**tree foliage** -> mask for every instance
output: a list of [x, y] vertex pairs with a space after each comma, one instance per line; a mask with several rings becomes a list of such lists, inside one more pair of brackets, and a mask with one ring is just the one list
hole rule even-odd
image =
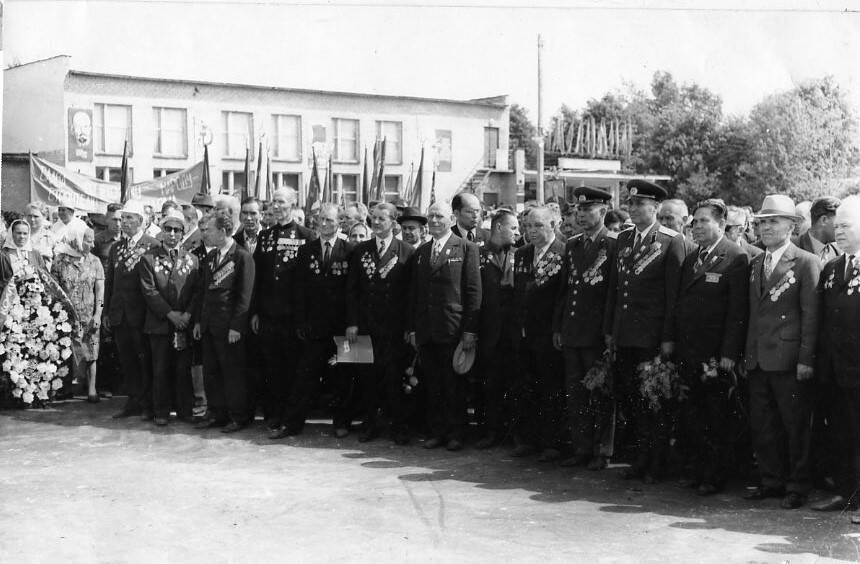
[[537, 145], [534, 140], [537, 134], [537, 128], [531, 121], [528, 116], [528, 110], [516, 103], [511, 105], [510, 110], [509, 143], [510, 150], [513, 151], [519, 148], [524, 149], [525, 155], [525, 164], [526, 168], [535, 169], [537, 165]]

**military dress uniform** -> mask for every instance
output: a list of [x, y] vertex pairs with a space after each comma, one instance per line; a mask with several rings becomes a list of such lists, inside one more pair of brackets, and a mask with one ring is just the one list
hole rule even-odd
[[293, 303], [295, 290], [294, 275], [299, 248], [307, 242], [318, 238], [314, 232], [291, 220], [285, 224], [277, 224], [260, 233], [253, 257], [256, 265], [256, 283], [251, 313], [258, 316], [260, 324], [258, 338], [262, 359], [266, 402], [263, 406], [265, 415], [272, 427], [284, 424], [276, 418], [285, 411], [290, 390], [294, 384], [298, 357], [301, 351], [296, 334]]
[[[302, 430], [308, 412], [318, 394], [320, 384], [328, 368], [328, 361], [336, 352], [333, 337], [344, 334], [346, 323], [346, 287], [353, 244], [336, 237], [332, 241], [315, 240], [299, 247], [294, 275], [295, 289], [295, 323], [300, 335], [302, 352], [298, 365], [294, 386], [290, 391], [286, 412], [282, 418], [288, 434], [296, 434]], [[334, 391], [337, 404], [334, 419], [334, 429], [348, 429], [350, 424], [349, 402], [352, 385], [347, 377], [352, 374], [349, 366], [336, 366]]]
[[[139, 267], [142, 291], [147, 304], [147, 310], [143, 333], [148, 335], [152, 357], [153, 377], [153, 395], [154, 413], [157, 420], [168, 418], [171, 406], [175, 406], [178, 417], [188, 419], [192, 417], [193, 395], [190, 371], [191, 361], [191, 318], [194, 292], [198, 290], [199, 264], [197, 258], [191, 253], [181, 248], [169, 249], [163, 246], [154, 247], [143, 256]], [[172, 311], [187, 313], [189, 318], [188, 327], [182, 331], [168, 321], [167, 314]]]
[[363, 241], [354, 248], [349, 267], [347, 286], [347, 327], [357, 326], [359, 335], [371, 336], [374, 358], [373, 365], [360, 365], [356, 389], [358, 406], [363, 415], [363, 428], [360, 440], [370, 440], [379, 434], [378, 413], [381, 408], [391, 420], [395, 440], [407, 439], [406, 418], [402, 384], [407, 351], [404, 336], [408, 318], [409, 270], [408, 263], [413, 252], [412, 246], [393, 237], [380, 257], [378, 239]]
[[160, 244], [155, 239], [141, 232], [137, 238], [126, 238], [111, 247], [105, 277], [105, 293], [104, 316], [108, 318], [123, 372], [123, 386], [128, 397], [122, 413], [152, 415], [152, 379], [149, 347], [143, 331], [147, 307], [141, 288], [138, 267], [141, 258], [149, 249]]
[[739, 363], [742, 359], [748, 313], [748, 257], [742, 248], [722, 235], [712, 249], [697, 250], [687, 256], [682, 267], [680, 292], [676, 308], [676, 356], [683, 381], [688, 387], [688, 398], [681, 404], [677, 440], [678, 450], [686, 457], [693, 480], [700, 485], [700, 494], [710, 494], [722, 487], [727, 477], [727, 465], [731, 455], [731, 437], [727, 423], [730, 419], [729, 393], [733, 383], [732, 376], [719, 370], [716, 365], [724, 357]]
[[602, 389], [588, 390], [583, 382], [585, 376], [602, 356], [605, 348], [602, 320], [605, 311], [609, 287], [610, 269], [615, 260], [616, 248], [616, 235], [604, 227], [592, 236], [582, 233], [576, 234], [567, 242], [564, 253], [561, 291], [554, 318], [554, 332], [560, 334], [563, 347], [568, 422], [575, 456], [579, 463], [587, 463], [595, 456], [595, 462], [613, 455], [614, 431], [614, 405], [610, 372]]
[[556, 300], [563, 282], [562, 275], [565, 243], [555, 238], [535, 262], [536, 249], [533, 243], [516, 250], [514, 272], [516, 324], [521, 337], [517, 347], [518, 361], [520, 369], [514, 393], [517, 420], [514, 427], [514, 439], [519, 450], [526, 451], [533, 447], [543, 449], [545, 455], [556, 457], [562, 445], [562, 434], [564, 411], [564, 380], [563, 357], [553, 344], [553, 318]]
[[637, 367], [640, 363], [652, 360], [660, 354], [660, 343], [675, 341], [673, 315], [679, 289], [681, 266], [684, 259], [684, 243], [682, 235], [655, 222], [641, 236], [635, 227], [618, 234], [616, 259], [611, 269], [604, 332], [612, 337], [615, 348], [614, 381], [616, 405], [625, 419], [628, 432], [632, 423], [634, 427], [637, 458], [630, 472], [630, 477], [647, 474], [654, 478], [661, 474], [667, 454], [670, 428], [666, 412], [654, 413], [646, 404], [638, 389]]

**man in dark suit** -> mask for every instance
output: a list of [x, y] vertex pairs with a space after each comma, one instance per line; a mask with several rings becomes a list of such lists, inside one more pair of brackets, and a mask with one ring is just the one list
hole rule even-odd
[[613, 455], [614, 429], [614, 406], [611, 396], [611, 382], [607, 382], [606, 391], [586, 389], [582, 380], [601, 357], [605, 347], [602, 323], [609, 287], [609, 270], [615, 259], [616, 234], [610, 232], [603, 224], [611, 194], [601, 189], [580, 186], [574, 192], [578, 233], [567, 242], [564, 255], [561, 290], [556, 306], [553, 325], [555, 347], [563, 351], [568, 423], [572, 432], [573, 456], [562, 462], [563, 466], [587, 465], [592, 471], [607, 467], [607, 458]]
[[191, 422], [193, 398], [190, 370], [191, 362], [191, 321], [194, 292], [198, 290], [199, 264], [197, 258], [179, 245], [185, 226], [184, 216], [177, 208], [164, 213], [161, 224], [162, 245], [151, 248], [142, 258], [140, 264], [140, 281], [147, 308], [144, 333], [148, 336], [152, 358], [153, 376], [153, 397], [155, 424], [161, 426], [168, 424], [171, 406], [175, 406], [178, 418]]
[[556, 227], [551, 210], [545, 207], [535, 207], [529, 213], [524, 223], [529, 243], [515, 252], [515, 323], [521, 338], [517, 346], [519, 370], [514, 395], [517, 406], [517, 420], [514, 427], [515, 448], [512, 456], [526, 456], [540, 448], [540, 461], [551, 462], [560, 458], [564, 410], [564, 375], [562, 354], [554, 347], [552, 321], [556, 299], [562, 284], [562, 267], [565, 245], [555, 237]]
[[[821, 310], [821, 335], [819, 343], [819, 378], [833, 382], [837, 392], [834, 396], [833, 421], [838, 455], [835, 477], [837, 495], [812, 506], [815, 510], [826, 511], [856, 509], [858, 488], [860, 484], [860, 394], [860, 297], [860, 196], [848, 196], [835, 212], [835, 239], [843, 255], [825, 265], [818, 286]], [[860, 524], [860, 517], [854, 515], [850, 520], [855, 524]]]
[[[284, 426], [282, 430], [273, 431], [272, 438], [298, 434], [302, 431], [308, 413], [318, 393], [320, 384], [328, 368], [328, 360], [336, 353], [333, 336], [342, 335], [346, 324], [346, 284], [352, 245], [338, 237], [338, 206], [326, 202], [320, 209], [318, 219], [319, 238], [299, 247], [294, 275], [295, 291], [295, 322], [302, 352], [297, 367], [295, 382], [289, 393], [285, 414], [281, 416]], [[348, 403], [351, 387], [349, 366], [336, 366], [335, 395], [338, 400], [334, 421], [335, 434], [340, 438], [346, 436], [351, 423]]]
[[292, 218], [292, 209], [297, 200], [296, 191], [290, 188], [275, 190], [272, 196], [272, 206], [276, 221], [274, 225], [260, 234], [253, 257], [256, 265], [256, 285], [252, 306], [251, 329], [257, 336], [262, 357], [261, 361], [264, 374], [265, 397], [268, 401], [263, 406], [264, 414], [275, 433], [283, 431], [286, 423], [278, 419], [285, 411], [290, 390], [295, 383], [296, 361], [300, 353], [294, 317], [294, 272], [299, 248], [307, 242], [318, 238], [313, 231], [295, 222]]
[[688, 398], [680, 407], [680, 417], [677, 427], [677, 448], [685, 457], [691, 474], [690, 485], [696, 486], [698, 495], [710, 495], [722, 489], [726, 479], [726, 463], [730, 453], [731, 441], [726, 425], [730, 412], [728, 402], [733, 370], [742, 357], [748, 313], [748, 257], [740, 247], [727, 239], [724, 234], [727, 207], [722, 200], [713, 199], [701, 202], [694, 208], [693, 237], [699, 249], [687, 255], [682, 267], [680, 291], [675, 312], [676, 355], [682, 380], [688, 387]]
[[514, 303], [514, 245], [520, 236], [518, 219], [512, 211], [505, 209], [498, 209], [492, 220], [490, 240], [480, 249], [480, 264], [482, 287], [482, 297], [479, 336], [477, 352], [477, 369], [480, 374], [482, 387], [478, 409], [478, 421], [482, 424], [484, 436], [476, 443], [476, 448], [483, 449], [492, 447], [502, 441], [509, 430], [512, 417], [511, 399], [508, 395], [513, 382], [511, 367], [516, 367], [517, 359], [515, 349], [522, 336], [512, 321], [516, 318]]
[[239, 245], [245, 248], [250, 254], [254, 254], [261, 229], [260, 221], [262, 216], [261, 205], [258, 199], [254, 197], [247, 197], [241, 203], [240, 219], [241, 223], [241, 227], [233, 237]]
[[459, 345], [466, 354], [472, 351], [477, 341], [481, 295], [481, 285], [478, 247], [454, 234], [450, 229], [453, 215], [451, 207], [442, 201], [430, 205], [427, 215], [429, 232], [433, 239], [419, 248], [412, 260], [410, 307], [411, 314], [410, 341], [420, 354], [427, 393], [427, 409], [432, 436], [425, 442], [424, 447], [430, 449], [446, 444], [447, 450], [456, 451], [462, 449], [466, 422], [466, 383], [462, 375], [456, 374], [453, 367], [454, 352]]
[[[99, 357], [97, 361], [97, 369], [99, 389], [105, 388], [112, 393], [119, 390], [121, 370], [113, 336], [103, 325], [100, 329], [100, 340]], [[122, 204], [112, 203], [107, 206], [104, 216], [105, 222], [105, 229], [95, 234], [93, 247], [91, 252], [98, 257], [102, 264], [104, 271], [107, 272], [111, 248], [123, 238], [121, 213]]]
[[102, 325], [113, 334], [124, 378], [123, 385], [128, 397], [125, 407], [113, 417], [120, 418], [139, 415], [145, 420], [151, 420], [154, 416], [152, 409], [152, 379], [149, 348], [143, 330], [147, 307], [141, 289], [138, 265], [141, 258], [151, 247], [159, 245], [158, 241], [143, 232], [144, 211], [142, 202], [130, 199], [122, 208], [122, 229], [127, 237], [111, 247], [105, 278], [105, 301]]
[[822, 266], [842, 254], [835, 242], [834, 220], [836, 212], [840, 204], [840, 200], [831, 196], [826, 196], [815, 199], [812, 204], [810, 209], [811, 227], [793, 242], [801, 249], [817, 256]]
[[[630, 216], [634, 227], [618, 234], [617, 257], [610, 271], [610, 279], [604, 327], [608, 345], [615, 348], [616, 359], [614, 380], [616, 405], [627, 422], [633, 422], [637, 454], [635, 463], [622, 474], [625, 479], [644, 478], [646, 482], [653, 482], [662, 474], [666, 462], [669, 437], [669, 418], [664, 409], [656, 413], [647, 406], [638, 386], [637, 368], [641, 363], [653, 360], [657, 356], [670, 357], [674, 352], [674, 323], [672, 318], [679, 290], [681, 266], [685, 257], [683, 235], [657, 223], [657, 214], [667, 193], [663, 187], [646, 181], [634, 180], [628, 183]], [[630, 425], [626, 425], [627, 434], [631, 433]]]
[[347, 287], [347, 320], [346, 337], [353, 343], [359, 334], [371, 336], [374, 358], [373, 365], [360, 365], [357, 387], [358, 407], [363, 413], [363, 426], [359, 441], [366, 442], [374, 439], [380, 432], [378, 413], [381, 408], [391, 420], [393, 438], [397, 444], [406, 444], [409, 438], [406, 422], [407, 414], [403, 403], [402, 372], [405, 367], [406, 344], [404, 340], [407, 318], [409, 275], [408, 263], [413, 252], [412, 246], [393, 237], [392, 229], [396, 220], [396, 208], [390, 203], [380, 203], [371, 210], [371, 222], [374, 238], [358, 244], [354, 249], [349, 267]]
[[91, 252], [99, 258], [105, 271], [107, 270], [111, 248], [123, 238], [122, 225], [122, 205], [113, 203], [108, 205], [105, 215], [106, 229], [95, 235], [93, 248]]
[[482, 247], [490, 237], [489, 231], [480, 227], [481, 216], [482, 210], [480, 202], [474, 194], [468, 193], [459, 193], [453, 197], [451, 204], [455, 219], [455, 224], [451, 228], [455, 235], [475, 244]]
[[810, 425], [813, 370], [817, 338], [819, 305], [816, 289], [819, 280], [820, 266], [818, 258], [791, 243], [790, 237], [798, 218], [793, 201], [785, 195], [770, 195], [765, 197], [761, 210], [756, 216], [766, 252], [752, 260], [750, 271], [750, 312], [745, 357], [750, 393], [750, 415], [752, 439], [761, 475], [761, 485], [745, 497], [758, 500], [770, 497], [783, 497], [781, 505], [787, 510], [802, 506], [811, 487], [810, 464]]
[[203, 364], [209, 415], [207, 419], [198, 424], [197, 428], [221, 427], [224, 434], [239, 431], [252, 421], [253, 415], [248, 409], [247, 386], [244, 370], [245, 344], [243, 336], [247, 334], [250, 303], [254, 287], [255, 265], [251, 255], [230, 237], [234, 227], [229, 213], [217, 211], [201, 220], [200, 225], [205, 244], [214, 248], [203, 261], [200, 289], [195, 293], [193, 338], [203, 342]]

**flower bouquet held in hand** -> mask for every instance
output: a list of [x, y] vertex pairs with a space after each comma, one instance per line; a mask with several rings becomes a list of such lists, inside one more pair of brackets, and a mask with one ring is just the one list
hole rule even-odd
[[25, 406], [46, 405], [63, 386], [65, 378], [69, 375], [68, 361], [72, 356], [72, 343], [73, 325], [77, 323], [72, 306], [64, 292], [46, 271], [25, 264], [22, 271], [11, 279], [0, 298], [0, 360], [3, 374], [0, 379], [3, 396], [11, 396], [14, 402]]
[[583, 378], [582, 385], [594, 394], [598, 394], [605, 397], [611, 396], [612, 390], [611, 359], [609, 350], [605, 350], [600, 359], [596, 361]]
[[674, 363], [662, 359], [659, 355], [652, 360], [641, 364], [637, 367], [639, 382], [639, 392], [641, 396], [655, 413], [661, 411], [666, 401], [683, 401], [687, 396], [688, 386], [682, 383], [681, 379]]

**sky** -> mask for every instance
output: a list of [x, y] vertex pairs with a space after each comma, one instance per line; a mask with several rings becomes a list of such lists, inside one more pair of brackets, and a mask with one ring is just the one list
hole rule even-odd
[[860, 12], [847, 2], [770, 0], [677, 1], [591, 0], [516, 2], [508, 0], [469, 0], [422, 3], [406, 0], [384, 3], [354, 0], [288, 2], [253, 0], [223, 1], [134, 0], [94, 1], [5, 0], [3, 42], [5, 66], [63, 54], [71, 55], [74, 69], [108, 73], [438, 98], [466, 99], [504, 94], [527, 108], [535, 121], [538, 107], [537, 36], [543, 37], [543, 94], [544, 124], [564, 102], [574, 108], [629, 83], [646, 90], [655, 71], [669, 71], [680, 83], [695, 82], [722, 96], [725, 114], [744, 114], [767, 95], [785, 90], [804, 80], [831, 75], [849, 92], [849, 99], [860, 112]]

